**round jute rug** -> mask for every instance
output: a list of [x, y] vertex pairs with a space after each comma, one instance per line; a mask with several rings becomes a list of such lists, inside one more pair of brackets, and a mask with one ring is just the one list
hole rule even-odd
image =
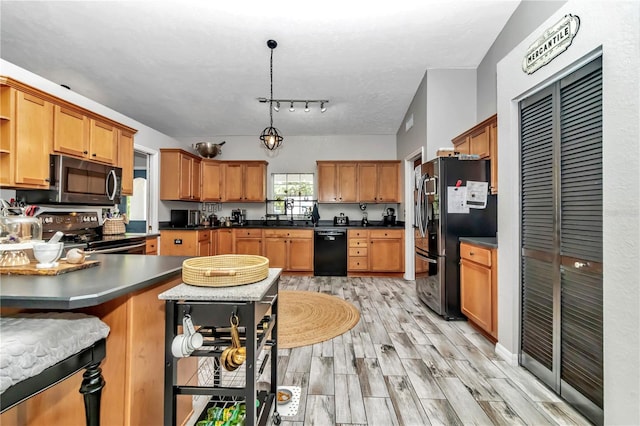
[[309, 345], [325, 341], [342, 334], [354, 327], [358, 323], [360, 316], [359, 311], [350, 303], [338, 297], [322, 293], [306, 291], [289, 291], [281, 290], [278, 296], [278, 348], [292, 348]]

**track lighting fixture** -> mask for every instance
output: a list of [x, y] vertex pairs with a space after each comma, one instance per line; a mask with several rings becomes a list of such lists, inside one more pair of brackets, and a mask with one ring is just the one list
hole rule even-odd
[[274, 40], [268, 40], [267, 45], [270, 49], [270, 95], [269, 104], [270, 122], [270, 126], [265, 128], [262, 132], [259, 138], [267, 149], [274, 150], [280, 146], [283, 138], [279, 133], [277, 129], [273, 127], [273, 76], [273, 51], [277, 46], [277, 42]]
[[317, 103], [320, 104], [320, 111], [324, 113], [327, 109], [326, 103], [329, 103], [329, 100], [323, 99], [318, 100], [316, 99], [278, 99], [258, 98], [258, 101], [262, 103], [271, 103], [276, 106], [273, 106], [273, 111], [274, 109], [277, 113], [280, 109], [280, 103], [289, 104], [289, 111], [295, 112], [295, 104], [300, 102], [300, 104], [304, 103], [304, 111], [307, 112], [311, 111], [310, 103], [311, 104]]

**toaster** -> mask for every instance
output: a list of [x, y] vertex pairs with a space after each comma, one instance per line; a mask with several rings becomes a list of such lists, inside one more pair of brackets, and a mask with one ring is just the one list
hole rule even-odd
[[348, 226], [349, 224], [349, 220], [348, 216], [345, 216], [344, 213], [341, 213], [340, 216], [334, 216], [334, 225], [341, 226]]

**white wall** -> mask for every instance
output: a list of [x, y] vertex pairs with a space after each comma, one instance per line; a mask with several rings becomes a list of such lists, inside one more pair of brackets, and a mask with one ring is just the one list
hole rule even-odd
[[[500, 200], [498, 218], [499, 225], [498, 318], [499, 353], [513, 357], [518, 353], [519, 337], [519, 215], [519, 169], [518, 100], [566, 74], [587, 57], [602, 48], [603, 66], [603, 169], [604, 209], [603, 213], [604, 285], [604, 399], [605, 424], [640, 424], [640, 222], [639, 218], [640, 178], [639, 118], [640, 114], [640, 2], [584, 1], [575, 0], [567, 3], [527, 37], [497, 65], [497, 90], [499, 173]], [[550, 26], [569, 13], [580, 16], [580, 29], [568, 50], [532, 75], [525, 74], [520, 67], [527, 48]]]
[[427, 73], [427, 118], [426, 160], [434, 158], [439, 147], [452, 147], [452, 139], [477, 124], [476, 109], [476, 69], [429, 69]]
[[496, 113], [496, 86], [497, 82], [496, 75], [496, 64], [524, 38], [528, 35], [567, 1], [555, 1], [523, 0], [516, 9], [477, 68], [477, 117], [479, 122]]
[[[456, 136], [472, 127], [476, 124], [476, 69], [428, 69], [423, 78], [396, 134], [398, 158], [403, 159], [416, 150], [422, 147], [424, 155], [423, 161], [428, 161], [436, 156], [436, 151], [441, 147], [452, 147], [451, 140]], [[405, 123], [413, 118], [413, 127], [406, 131]]]

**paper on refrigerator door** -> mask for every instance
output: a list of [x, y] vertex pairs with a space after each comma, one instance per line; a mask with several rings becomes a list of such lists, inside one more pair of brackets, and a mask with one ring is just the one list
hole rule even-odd
[[470, 208], [478, 209], [482, 209], [486, 208], [487, 203], [488, 191], [488, 182], [467, 181], [467, 187], [465, 204]]
[[449, 186], [447, 189], [447, 213], [452, 213], [469, 214], [469, 208], [466, 204], [467, 187], [461, 187]]

